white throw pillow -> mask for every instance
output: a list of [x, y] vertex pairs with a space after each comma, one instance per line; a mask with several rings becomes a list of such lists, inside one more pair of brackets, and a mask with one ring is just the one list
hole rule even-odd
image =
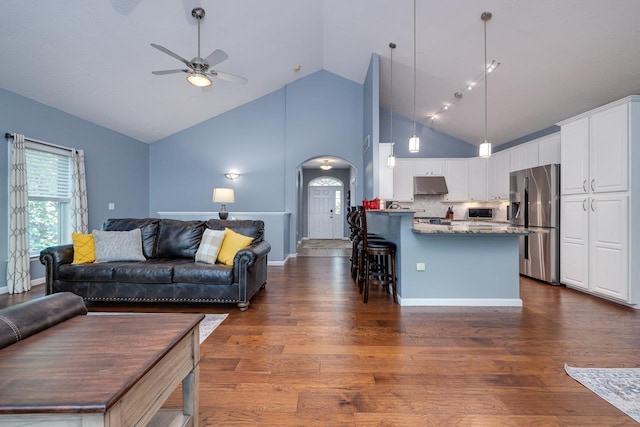
[[224, 239], [225, 234], [225, 230], [219, 230], [205, 229], [202, 239], [195, 256], [195, 261], [210, 264], [215, 264], [216, 260]]
[[93, 230], [92, 234], [94, 237], [96, 253], [96, 262], [129, 261], [145, 261], [146, 259], [142, 250], [142, 243], [141, 230], [137, 228], [129, 231], [109, 231]]

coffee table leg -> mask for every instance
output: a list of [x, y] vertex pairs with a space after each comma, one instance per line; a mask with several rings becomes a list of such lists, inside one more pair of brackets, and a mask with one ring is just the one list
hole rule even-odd
[[192, 427], [199, 427], [199, 365], [196, 365], [192, 371], [188, 374], [182, 382], [183, 398], [183, 413], [191, 416], [193, 422]]

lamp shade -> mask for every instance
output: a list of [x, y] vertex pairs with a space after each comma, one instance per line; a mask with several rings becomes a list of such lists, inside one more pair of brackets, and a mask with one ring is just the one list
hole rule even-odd
[[479, 157], [486, 158], [490, 157], [492, 153], [492, 147], [491, 143], [486, 140], [484, 140], [484, 142], [480, 144], [479, 149]]
[[234, 203], [234, 190], [229, 188], [214, 188], [213, 193], [213, 202], [226, 203]]
[[211, 85], [211, 80], [205, 75], [201, 73], [190, 73], [187, 77], [187, 81], [192, 85], [199, 87], [207, 87], [207, 86]]
[[415, 153], [419, 152], [419, 145], [420, 141], [418, 136], [414, 134], [410, 139], [409, 142], [409, 152], [411, 153]]

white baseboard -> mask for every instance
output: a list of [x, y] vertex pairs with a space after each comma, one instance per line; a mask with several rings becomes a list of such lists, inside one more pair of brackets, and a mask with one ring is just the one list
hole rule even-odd
[[267, 264], [269, 266], [279, 266], [281, 267], [285, 266], [288, 261], [288, 259], [295, 256], [294, 254], [290, 254], [282, 261], [268, 261]]
[[[31, 281], [31, 285], [32, 287], [35, 286], [42, 285], [46, 283], [46, 279], [43, 277], [41, 278], [35, 279]], [[4, 294], [8, 293], [8, 287], [6, 286], [2, 286], [4, 287], [0, 287], [0, 294]]]
[[466, 298], [399, 298], [399, 302], [401, 306], [470, 306], [487, 307], [491, 306], [500, 307], [522, 307], [523, 304], [521, 299], [517, 298], [513, 299], [502, 299], [498, 298], [494, 299]]

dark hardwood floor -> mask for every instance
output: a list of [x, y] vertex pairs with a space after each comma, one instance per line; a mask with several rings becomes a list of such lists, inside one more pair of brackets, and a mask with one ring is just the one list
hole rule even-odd
[[[640, 367], [640, 312], [561, 287], [555, 287], [521, 278], [521, 292], [524, 308], [478, 308], [402, 307], [393, 304], [390, 296], [375, 288], [365, 306], [349, 274], [348, 258], [323, 258], [303, 257], [291, 260], [286, 267], [270, 267], [267, 288], [255, 297], [248, 311], [240, 313], [235, 306], [93, 306], [91, 310], [229, 312], [229, 316], [201, 346], [200, 401], [201, 425], [306, 425], [411, 426], [452, 425], [509, 426], [597, 426], [636, 425], [633, 420], [564, 374], [564, 364], [583, 367]], [[43, 294], [39, 288], [26, 296], [0, 296], [0, 307]], [[175, 392], [167, 406], [179, 407], [180, 395]]]

